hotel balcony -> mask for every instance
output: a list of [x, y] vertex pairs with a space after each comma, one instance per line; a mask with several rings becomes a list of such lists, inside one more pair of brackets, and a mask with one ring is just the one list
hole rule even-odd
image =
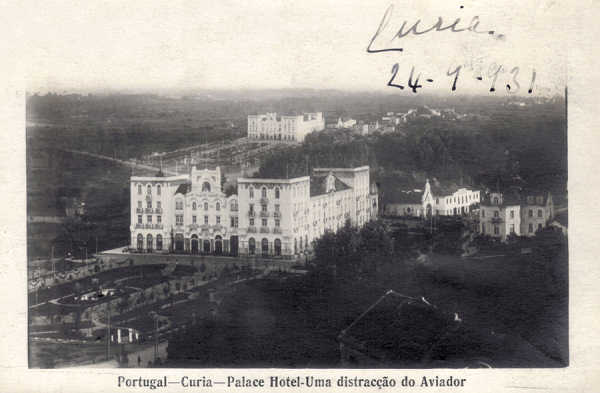
[[163, 229], [163, 224], [155, 224], [154, 227], [154, 229], [158, 229], [161, 230]]
[[189, 230], [197, 230], [199, 227], [199, 225], [197, 224], [191, 224], [188, 226]]
[[151, 208], [145, 208], [144, 211], [146, 214], [151, 214], [153, 213], [153, 209]]
[[269, 217], [269, 212], [261, 211], [260, 213], [260, 217]]
[[492, 223], [500, 223], [504, 221], [501, 217], [492, 217], [491, 220]]
[[256, 227], [252, 226], [249, 226], [247, 230], [248, 233], [256, 233]]
[[275, 216], [273, 217], [277, 219], [281, 218], [281, 212], [276, 211], [272, 214]]
[[260, 203], [263, 205], [268, 204], [268, 199], [263, 197], [261, 198], [260, 199]]
[[141, 208], [136, 208], [136, 213], [142, 213], [145, 211]]
[[156, 208], [155, 211], [156, 214], [161, 214], [163, 213], [163, 209], [161, 208]]
[[135, 226], [136, 229], [142, 229], [144, 228], [144, 224], [140, 223], [136, 223]]
[[231, 208], [230, 206], [230, 211], [233, 212], [238, 212], [238, 207], [236, 206], [234, 207], [233, 205]]
[[255, 211], [249, 211], [248, 213], [248, 217], [254, 217], [256, 216]]
[[282, 229], [280, 227], [277, 227], [273, 228], [273, 233], [276, 234], [280, 234], [282, 233]]
[[268, 227], [260, 227], [260, 233], [268, 233], [270, 232]]
[[146, 223], [145, 225], [144, 223], [144, 228], [147, 229], [153, 229], [153, 224], [151, 223]]

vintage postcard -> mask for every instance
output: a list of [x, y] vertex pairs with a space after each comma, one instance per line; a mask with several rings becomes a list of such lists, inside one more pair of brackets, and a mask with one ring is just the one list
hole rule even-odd
[[332, 391], [595, 391], [597, 363], [590, 351], [599, 345], [592, 333], [598, 295], [583, 283], [599, 274], [590, 249], [573, 241], [593, 243], [594, 216], [576, 218], [573, 206], [585, 206], [592, 158], [583, 151], [597, 145], [584, 120], [581, 86], [572, 80], [572, 64], [584, 59], [576, 43], [594, 38], [589, 31], [577, 37], [594, 11], [557, 1], [376, 1], [190, 1], [28, 2], [13, 9], [25, 25], [11, 28], [11, 42], [23, 41], [24, 50], [9, 62], [21, 77], [6, 90], [17, 113], [18, 142], [5, 142], [12, 187], [7, 187], [8, 226], [20, 227], [1, 263], [12, 270], [7, 297], [9, 326], [3, 391]]

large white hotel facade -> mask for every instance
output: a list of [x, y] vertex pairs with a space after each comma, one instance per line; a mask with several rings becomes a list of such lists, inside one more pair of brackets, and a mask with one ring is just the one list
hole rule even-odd
[[220, 167], [213, 170], [192, 168], [189, 174], [174, 176], [130, 177], [131, 193], [131, 248], [144, 252], [155, 252], [187, 254], [258, 255], [272, 257], [291, 257], [311, 249], [313, 240], [321, 236], [327, 230], [336, 231], [348, 221], [354, 225], [361, 226], [377, 216], [378, 208], [377, 190], [370, 183], [368, 166], [354, 168], [314, 168], [313, 175], [288, 179], [238, 178], [237, 194], [227, 196], [222, 192]]
[[278, 116], [277, 113], [268, 113], [248, 116], [248, 139], [271, 140], [294, 141], [302, 142], [308, 133], [325, 129], [325, 122], [322, 111], [313, 113], [305, 113], [297, 115], [286, 115]]

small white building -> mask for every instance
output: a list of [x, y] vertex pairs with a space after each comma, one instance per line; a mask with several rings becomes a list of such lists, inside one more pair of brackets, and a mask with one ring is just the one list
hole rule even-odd
[[309, 113], [285, 115], [280, 116], [276, 113], [271, 113], [252, 115], [248, 115], [248, 138], [256, 140], [270, 140], [293, 141], [302, 142], [307, 134], [314, 131], [320, 131], [325, 129], [325, 120], [322, 112]]
[[433, 179], [432, 185], [427, 178], [422, 201], [424, 212], [426, 216], [432, 215], [437, 215], [452, 216], [469, 214], [480, 202], [480, 191], [468, 186], [444, 185], [435, 179]]
[[337, 122], [336, 124], [336, 128], [340, 129], [345, 128], [351, 128], [357, 124], [355, 123], [357, 123], [355, 119], [343, 117], [339, 117]]
[[508, 193], [492, 192], [481, 202], [479, 222], [479, 232], [484, 235], [488, 235], [505, 241], [509, 235], [522, 236], [533, 236], [538, 231], [546, 227], [552, 220], [554, 216], [554, 208], [551, 193], [530, 193], [524, 196], [513, 193]]

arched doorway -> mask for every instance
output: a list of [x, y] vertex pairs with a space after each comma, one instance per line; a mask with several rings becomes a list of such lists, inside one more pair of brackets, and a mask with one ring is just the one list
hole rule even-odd
[[269, 250], [269, 244], [268, 239], [264, 238], [263, 238], [261, 242], [261, 246], [262, 256], [268, 256]]
[[183, 234], [176, 234], [175, 237], [175, 252], [179, 253], [183, 253], [184, 251], [184, 239]]
[[232, 256], [238, 256], [239, 248], [239, 243], [238, 236], [231, 236], [230, 239], [230, 252]]
[[162, 235], [158, 234], [156, 240], [156, 249], [157, 251], [161, 251], [163, 248], [163, 240]]
[[138, 251], [142, 251], [143, 249], [143, 236], [142, 234], [138, 234], [137, 239], [137, 247]]
[[276, 257], [281, 255], [281, 240], [277, 238], [274, 242], [274, 249]]
[[432, 208], [431, 204], [427, 204], [426, 209], [426, 216], [427, 218], [431, 218], [432, 214]]
[[199, 243], [198, 236], [196, 235], [192, 235], [191, 240], [191, 250], [192, 254], [198, 254], [199, 250]]
[[254, 255], [256, 250], [255, 238], [250, 238], [248, 242], [248, 251], [250, 255]]
[[218, 234], [215, 238], [215, 254], [219, 255], [222, 254], [222, 237], [219, 235]]
[[207, 239], [206, 238], [203, 242], [203, 252], [206, 253], [210, 253], [210, 241]]
[[148, 234], [147, 237], [147, 248], [148, 252], [151, 252], [153, 248], [153, 238], [152, 234]]

